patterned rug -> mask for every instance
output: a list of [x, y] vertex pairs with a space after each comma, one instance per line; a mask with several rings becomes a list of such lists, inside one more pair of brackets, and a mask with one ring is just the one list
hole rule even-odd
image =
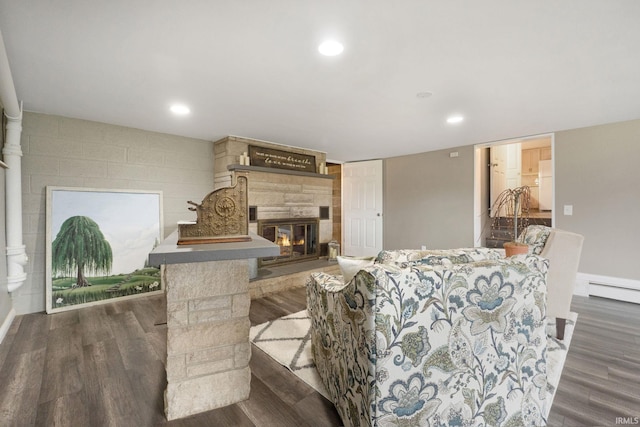
[[305, 308], [305, 310], [265, 323], [250, 328], [250, 340], [258, 347], [264, 351], [272, 358], [287, 368], [302, 380], [328, 399], [330, 400], [312, 359], [310, 336], [310, 319]]
[[[324, 396], [329, 399], [328, 395], [316, 370], [311, 356], [310, 331], [310, 321], [306, 310], [305, 310], [265, 323], [250, 328], [250, 339], [258, 347]], [[572, 312], [566, 324], [564, 341], [560, 341], [555, 338], [555, 319], [548, 322], [547, 329], [548, 361], [547, 365], [548, 377], [548, 392], [552, 402], [555, 395], [568, 351], [578, 314]]]

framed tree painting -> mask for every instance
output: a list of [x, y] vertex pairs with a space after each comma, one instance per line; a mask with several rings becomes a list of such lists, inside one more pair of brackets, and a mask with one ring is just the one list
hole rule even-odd
[[147, 264], [148, 255], [162, 240], [162, 193], [130, 190], [110, 190], [60, 187], [47, 187], [46, 246], [46, 306], [47, 314], [102, 303], [111, 302], [117, 299], [137, 297], [162, 292], [162, 283], [160, 279], [160, 270]]

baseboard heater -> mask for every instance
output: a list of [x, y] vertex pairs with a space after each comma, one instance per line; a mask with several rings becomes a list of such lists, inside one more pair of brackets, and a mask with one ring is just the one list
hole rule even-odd
[[588, 292], [589, 296], [595, 296], [618, 300], [640, 304], [640, 281], [628, 279], [602, 276], [584, 275], [588, 282]]

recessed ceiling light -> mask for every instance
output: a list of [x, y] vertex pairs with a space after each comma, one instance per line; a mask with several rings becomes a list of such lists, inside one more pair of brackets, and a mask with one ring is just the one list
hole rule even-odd
[[186, 105], [180, 104], [175, 104], [170, 107], [170, 111], [175, 114], [178, 115], [186, 115], [190, 113], [190, 109]]
[[342, 53], [344, 49], [343, 45], [337, 41], [333, 40], [327, 40], [319, 45], [318, 50], [322, 55], [329, 56], [334, 56], [338, 55]]
[[464, 119], [464, 117], [460, 115], [454, 115], [449, 117], [448, 117], [446, 121], [450, 124], [456, 124], [462, 122]]

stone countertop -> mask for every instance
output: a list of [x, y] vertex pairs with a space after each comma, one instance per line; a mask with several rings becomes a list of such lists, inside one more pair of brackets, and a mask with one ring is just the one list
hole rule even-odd
[[247, 242], [214, 243], [191, 245], [178, 245], [178, 231], [176, 230], [149, 254], [148, 259], [150, 265], [154, 266], [158, 266], [162, 264], [173, 264], [202, 262], [226, 260], [245, 259], [275, 256], [281, 255], [279, 246], [255, 234], [250, 233], [252, 240]]

